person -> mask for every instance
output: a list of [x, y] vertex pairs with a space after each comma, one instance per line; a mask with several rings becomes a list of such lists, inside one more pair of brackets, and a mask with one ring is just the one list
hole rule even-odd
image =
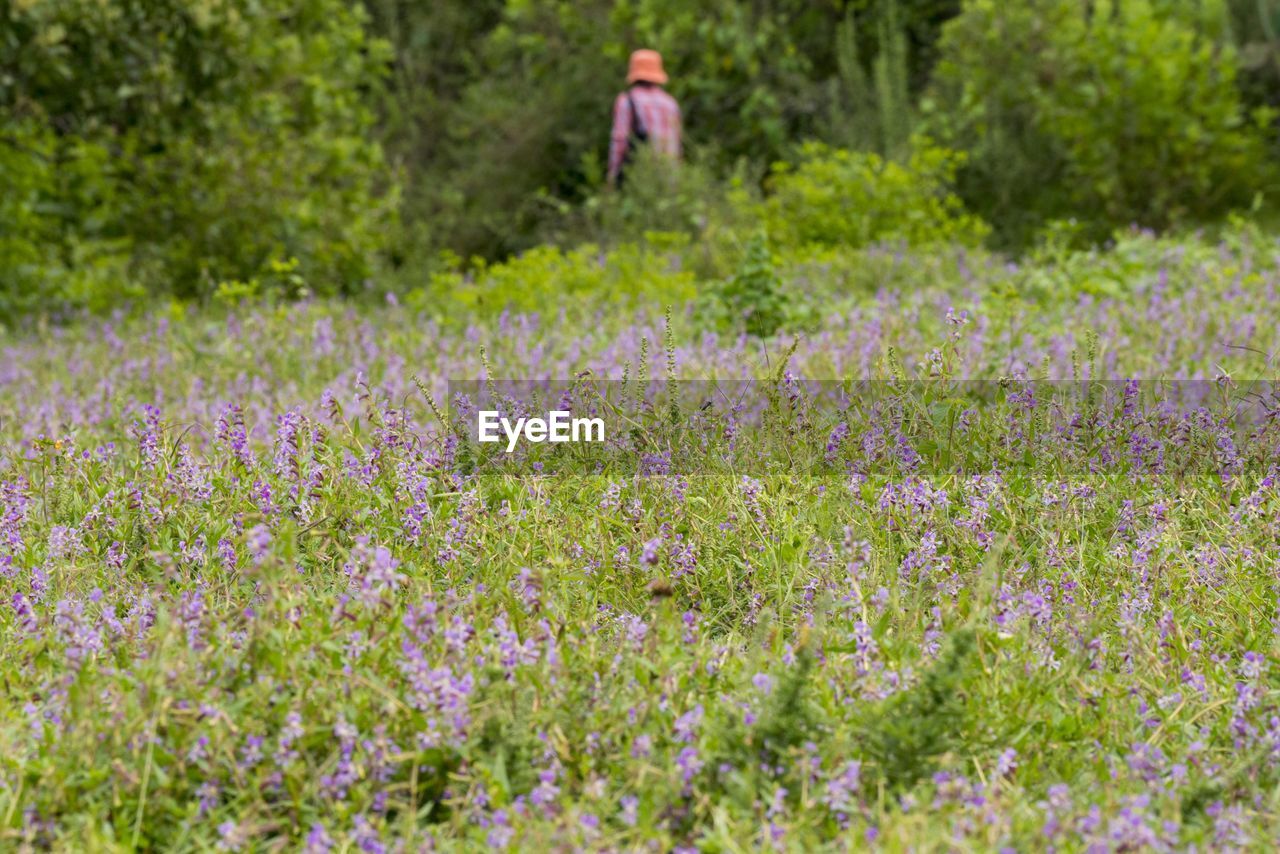
[[640, 144], [647, 144], [661, 154], [677, 159], [681, 156], [681, 113], [677, 101], [662, 88], [668, 81], [660, 54], [655, 50], [641, 49], [631, 53], [627, 78], [628, 89], [615, 98], [608, 167], [608, 178], [611, 185], [620, 187], [626, 167]]

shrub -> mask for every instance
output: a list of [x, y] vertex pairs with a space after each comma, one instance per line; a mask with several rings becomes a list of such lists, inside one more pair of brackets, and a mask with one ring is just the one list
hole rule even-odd
[[346, 291], [370, 272], [370, 256], [383, 244], [393, 194], [384, 193], [386, 169], [373, 130], [367, 93], [378, 86], [386, 47], [365, 35], [363, 13], [342, 0], [232, 0], [214, 4], [193, 0], [61, 0], [57, 2], [6, 4], [0, 12], [0, 66], [0, 149], [6, 149], [0, 176], [0, 197], [9, 200], [1, 217], [22, 221], [9, 234], [4, 251], [25, 256], [25, 264], [0, 270], [6, 312], [27, 305], [86, 304], [81, 273], [67, 265], [73, 254], [100, 256], [103, 246], [121, 252], [132, 276], [145, 278], [155, 289], [183, 296], [207, 295], [221, 279], [251, 279], [274, 260], [296, 256], [307, 279], [323, 291]]
[[1247, 202], [1270, 177], [1261, 133], [1248, 121], [1235, 85], [1236, 61], [1232, 49], [1198, 33], [1185, 17], [1164, 13], [1146, 0], [1084, 4], [1071, 0], [1037, 0], [1015, 4], [986, 0], [968, 0], [961, 15], [945, 26], [933, 95], [925, 103], [931, 129], [944, 143], [969, 154], [958, 188], [973, 209], [999, 226], [1005, 243], [1025, 244], [1043, 222], [1076, 216], [1090, 224], [1095, 239], [1131, 222], [1159, 228], [1196, 217], [1211, 217]]
[[765, 204], [764, 216], [770, 235], [782, 245], [800, 246], [813, 244], [864, 247], [878, 242], [899, 241], [914, 244], [954, 241], [966, 244], [978, 244], [988, 232], [984, 223], [967, 213], [949, 188], [962, 157], [918, 139], [906, 162], [886, 160], [875, 154], [834, 149], [815, 143], [805, 145], [798, 165], [779, 165], [772, 180], [772, 194]]
[[919, 682], [885, 701], [869, 715], [864, 727], [862, 746], [886, 789], [892, 792], [908, 787], [929, 774], [942, 756], [961, 747], [973, 751], [979, 741], [967, 707], [971, 685], [980, 675], [975, 631], [963, 627], [952, 636], [942, 657], [925, 670]]
[[1090, 26], [1076, 37], [1086, 73], [1078, 85], [1061, 88], [1044, 106], [1043, 119], [1047, 132], [1064, 143], [1068, 159], [1066, 178], [1078, 210], [1099, 210], [1109, 225], [1141, 224], [1161, 227], [1187, 219], [1192, 210], [1208, 214], [1249, 202], [1268, 170], [1262, 138], [1246, 120], [1235, 84], [1235, 55], [1227, 48], [1221, 49], [1177, 21], [1159, 19], [1147, 3], [1118, 3], [1108, 25]]
[[409, 293], [409, 304], [417, 308], [442, 308], [451, 304], [484, 314], [496, 314], [506, 309], [526, 312], [589, 308], [603, 304], [632, 305], [643, 299], [654, 302], [684, 302], [696, 295], [696, 276], [680, 268], [679, 251], [688, 246], [688, 237], [674, 234], [651, 234], [646, 242], [625, 244], [606, 251], [591, 243], [566, 251], [554, 246], [540, 246], [505, 262], [487, 266], [481, 263], [477, 269], [467, 273], [454, 269], [435, 273], [429, 286]]
[[906, 33], [901, 21], [896, 0], [889, 0], [878, 7], [875, 23], [877, 54], [866, 69], [859, 52], [859, 34], [853, 9], [847, 9], [845, 20], [835, 29], [834, 46], [837, 75], [831, 82], [830, 115], [826, 135], [833, 142], [853, 149], [874, 151], [890, 157], [906, 149], [915, 119], [910, 89], [908, 51]]
[[771, 336], [786, 324], [793, 309], [791, 297], [783, 290], [765, 235], [758, 235], [749, 242], [739, 269], [732, 276], [710, 292], [700, 314], [723, 327], [745, 330], [749, 334], [762, 338]]
[[564, 216], [550, 223], [543, 234], [548, 240], [563, 245], [581, 242], [596, 242], [605, 245], [643, 240], [645, 234], [656, 232], [684, 233], [692, 238], [702, 234], [711, 220], [726, 221], [732, 218], [725, 185], [714, 176], [708, 164], [696, 159], [676, 162], [644, 145], [628, 166], [624, 189], [618, 190], [604, 187], [577, 207], [563, 203]]

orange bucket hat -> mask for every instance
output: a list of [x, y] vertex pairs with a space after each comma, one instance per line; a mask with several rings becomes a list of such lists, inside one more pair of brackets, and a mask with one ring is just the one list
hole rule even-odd
[[661, 56], [657, 51], [646, 49], [641, 49], [633, 52], [630, 57], [627, 79], [628, 84], [642, 81], [662, 85], [667, 83], [668, 78], [663, 69]]

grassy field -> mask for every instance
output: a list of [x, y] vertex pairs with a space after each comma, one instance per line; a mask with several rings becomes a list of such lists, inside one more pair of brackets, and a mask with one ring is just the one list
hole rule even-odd
[[[1273, 671], [1280, 628], [1276, 399], [1269, 392], [1280, 314], [1280, 263], [1275, 243], [1229, 235], [1220, 243], [1132, 236], [1111, 253], [1017, 266], [976, 254], [871, 258], [872, 282], [815, 261], [786, 282], [810, 308], [810, 324], [765, 341], [708, 329], [694, 304], [556, 308], [467, 324], [432, 320], [407, 309], [320, 302], [200, 313], [188, 308], [18, 334], [0, 349], [0, 848], [385, 851], [403, 849], [829, 850], [1270, 849], [1280, 833], [1280, 667]], [[540, 472], [532, 463], [492, 473], [433, 410], [466, 411], [449, 383], [464, 380], [572, 380], [585, 372], [623, 392], [649, 378], [756, 383], [759, 408], [716, 420], [641, 404], [611, 466]], [[801, 379], [846, 389], [874, 380], [882, 405], [812, 403]], [[994, 404], [952, 394], [960, 381], [989, 381], [1003, 393]], [[1083, 388], [1074, 411], [1053, 408], [1050, 391]]]

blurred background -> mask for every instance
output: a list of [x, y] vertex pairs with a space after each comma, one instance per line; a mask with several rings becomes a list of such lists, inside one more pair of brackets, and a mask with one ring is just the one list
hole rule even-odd
[[[1211, 229], [1234, 216], [1265, 227], [1272, 220], [1280, 171], [1275, 109], [1280, 103], [1280, 0], [660, 0], [553, 2], [474, 0], [5, 0], [0, 3], [0, 317], [10, 323], [32, 312], [58, 316], [173, 299], [203, 301], [310, 295], [392, 295], [428, 312], [508, 306], [516, 286], [547, 297], [596, 289], [645, 289], [655, 277], [686, 297], [709, 279], [745, 281], [785, 251], [850, 251], [883, 244], [957, 244], [1008, 255], [1105, 245], [1120, 228]], [[625, 193], [610, 192], [604, 180], [612, 102], [623, 86], [628, 54], [639, 46], [661, 50], [685, 119], [686, 157], [679, 170], [641, 162]]]

